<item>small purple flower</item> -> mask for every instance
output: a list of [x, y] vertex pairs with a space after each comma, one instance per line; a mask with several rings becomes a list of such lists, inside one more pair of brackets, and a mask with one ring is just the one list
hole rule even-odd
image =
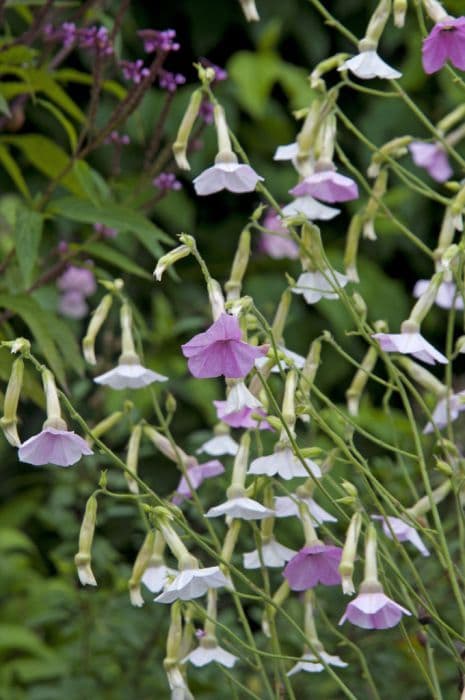
[[64, 22], [58, 30], [64, 47], [68, 48], [74, 44], [77, 38], [77, 32], [76, 25], [71, 22]]
[[447, 364], [448, 361], [446, 357], [434, 348], [431, 344], [427, 342], [419, 332], [404, 332], [398, 334], [378, 333], [371, 336], [378, 341], [382, 350], [386, 352], [398, 352], [402, 354], [410, 354], [421, 361], [432, 365], [438, 363]]
[[75, 319], [80, 319], [85, 317], [88, 312], [88, 306], [85, 300], [85, 296], [78, 291], [69, 291], [59, 296], [58, 309], [59, 313], [64, 316]]
[[96, 223], [98, 224], [94, 224], [94, 230], [98, 233], [103, 237], [107, 239], [113, 239], [118, 235], [118, 231], [115, 229], [107, 226], [101, 223]]
[[52, 427], [47, 427], [37, 434], [22, 443], [18, 451], [18, 457], [20, 461], [37, 466], [49, 464], [66, 467], [73, 465], [84, 455], [92, 455], [93, 453], [86, 441], [72, 431], [56, 429]]
[[415, 165], [424, 168], [433, 179], [441, 183], [446, 181], [452, 176], [453, 172], [451, 167], [445, 150], [441, 144], [437, 143], [413, 142], [408, 146]]
[[428, 74], [432, 74], [440, 70], [449, 59], [458, 70], [465, 70], [465, 17], [454, 18], [450, 17], [443, 21], [436, 24], [428, 36], [424, 39], [422, 49], [422, 61], [424, 70]]
[[[265, 419], [266, 415], [265, 411], [261, 408], [255, 408], [244, 407], [237, 411], [230, 412], [228, 409], [228, 402], [216, 400], [213, 402], [216, 408], [218, 419], [222, 421], [231, 427], [236, 428], [267, 430], [273, 430], [269, 424]], [[252, 417], [252, 415], [262, 415], [265, 420], [259, 421]]]
[[207, 99], [203, 99], [203, 100], [200, 106], [199, 113], [200, 118], [208, 125], [214, 123], [214, 107], [212, 103]]
[[178, 51], [180, 47], [179, 43], [175, 42], [176, 35], [176, 31], [172, 29], [162, 30], [163, 31], [147, 29], [145, 30], [141, 30], [137, 32], [138, 36], [143, 40], [145, 53], [152, 53], [158, 50], [165, 52]]
[[169, 191], [178, 191], [182, 189], [182, 184], [176, 177], [174, 173], [162, 172], [152, 181], [153, 186], [165, 193]]
[[115, 129], [105, 138], [104, 143], [107, 144], [113, 144], [121, 146], [130, 144], [130, 139], [129, 135], [125, 134], [119, 134]]
[[260, 237], [259, 250], [264, 253], [275, 259], [280, 259], [284, 258], [295, 259], [299, 258], [299, 250], [298, 246], [290, 237], [289, 232], [278, 215], [271, 208], [267, 213], [263, 222], [263, 226], [269, 230], [276, 233], [270, 234], [262, 232]]
[[84, 297], [89, 296], [95, 293], [97, 287], [96, 286], [95, 277], [92, 271], [86, 268], [82, 268], [70, 265], [62, 275], [57, 279], [57, 285], [60, 291], [65, 292], [78, 292]]
[[126, 80], [131, 81], [135, 84], [139, 84], [142, 80], [150, 74], [150, 70], [144, 66], [144, 60], [139, 59], [133, 62], [125, 60], [121, 60], [119, 64], [122, 70], [123, 75]]
[[355, 181], [338, 173], [333, 169], [324, 170], [318, 171], [307, 177], [300, 183], [289, 191], [296, 197], [306, 196], [310, 196], [327, 203], [343, 202], [357, 199], [359, 195], [358, 187]]
[[314, 587], [319, 583], [329, 586], [336, 585], [341, 582], [341, 577], [338, 569], [342, 554], [341, 548], [317, 542], [311, 545], [303, 547], [288, 563], [285, 568], [283, 573], [288, 582], [291, 589], [297, 591], [303, 591]]
[[363, 585], [360, 594], [352, 601], [348, 604], [345, 612], [339, 623], [341, 625], [347, 620], [357, 626], [366, 629], [387, 629], [396, 626], [400, 621], [402, 615], [412, 615], [409, 611], [404, 608], [385, 595], [381, 587], [373, 592], [369, 591], [363, 592]]
[[268, 346], [255, 347], [241, 340], [241, 330], [237, 318], [223, 312], [206, 332], [198, 334], [187, 343], [181, 346], [183, 354], [188, 360], [189, 370], [194, 377], [201, 378], [211, 378], [221, 376], [228, 378], [242, 378], [248, 374], [253, 367], [256, 359], [267, 353]]
[[176, 493], [172, 500], [175, 505], [180, 505], [183, 501], [192, 497], [192, 493], [191, 488], [197, 490], [204, 480], [220, 475], [225, 472], [223, 465], [217, 460], [211, 460], [202, 464], [195, 464], [187, 469], [187, 473], [189, 480], [190, 486], [185, 476], [182, 477], [176, 489]]
[[77, 34], [80, 48], [86, 48], [94, 50], [96, 53], [106, 56], [111, 55], [115, 52], [112, 46], [107, 28], [102, 26], [100, 27], [94, 26], [78, 30]]
[[165, 89], [169, 92], [173, 93], [176, 92], [178, 86], [185, 84], [186, 80], [185, 76], [179, 73], [175, 73], [164, 70], [159, 71], [159, 84], [160, 88]]

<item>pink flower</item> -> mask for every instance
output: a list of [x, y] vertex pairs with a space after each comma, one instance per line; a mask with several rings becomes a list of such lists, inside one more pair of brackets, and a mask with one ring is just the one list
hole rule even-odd
[[70, 318], [79, 319], [85, 317], [88, 311], [88, 306], [83, 295], [77, 291], [71, 291], [59, 296], [58, 309], [59, 313]]
[[275, 259], [279, 259], [286, 258], [295, 259], [299, 257], [299, 250], [298, 246], [290, 237], [288, 229], [284, 226], [279, 216], [273, 210], [269, 210], [264, 218], [263, 226], [269, 230], [276, 233], [270, 234], [262, 232], [260, 237], [259, 250], [264, 253]]
[[434, 348], [431, 344], [427, 342], [419, 332], [404, 332], [397, 334], [378, 333], [371, 336], [378, 341], [382, 350], [386, 352], [398, 352], [402, 354], [410, 354], [417, 359], [431, 365], [437, 363], [447, 364], [447, 358]]
[[322, 201], [330, 203], [343, 202], [357, 199], [359, 195], [358, 187], [355, 181], [334, 171], [336, 170], [329, 169], [316, 172], [306, 178], [296, 186], [290, 190], [290, 193], [297, 197], [306, 196], [310, 196]]
[[199, 378], [210, 378], [222, 376], [226, 378], [243, 378], [252, 368], [256, 359], [266, 354], [268, 350], [267, 346], [255, 347], [241, 340], [241, 330], [237, 318], [223, 312], [206, 332], [198, 334], [187, 343], [182, 346], [182, 352], [188, 360], [189, 369], [193, 376]]
[[[453, 308], [461, 310], [464, 308], [464, 303], [463, 298], [453, 281], [444, 281], [439, 285], [434, 303], [439, 307], [445, 309], [449, 309]], [[416, 282], [413, 291], [413, 296], [416, 298], [420, 297], [426, 290], [430, 284], [430, 280], [420, 280]]]
[[424, 168], [433, 179], [441, 183], [446, 181], [452, 176], [453, 172], [448, 160], [446, 152], [441, 144], [435, 143], [413, 142], [408, 146], [415, 165]]
[[222, 162], [217, 159], [214, 166], [208, 168], [193, 180], [194, 187], [197, 194], [203, 196], [215, 193], [224, 189], [234, 193], [254, 192], [257, 182], [264, 180], [249, 165], [236, 162]]
[[438, 22], [423, 42], [422, 53], [422, 61], [424, 70], [428, 74], [434, 73], [441, 69], [448, 59], [457, 68], [461, 70], [465, 70], [465, 17], [455, 18], [451, 17], [441, 22]]
[[212, 460], [202, 464], [195, 464], [187, 470], [190, 486], [185, 476], [182, 477], [176, 489], [176, 493], [172, 500], [175, 505], [180, 505], [185, 499], [189, 499], [192, 495], [191, 487], [196, 490], [202, 484], [205, 479], [212, 478], [225, 472], [223, 465], [217, 460]]
[[25, 462], [37, 466], [49, 464], [53, 464], [65, 467], [73, 465], [84, 455], [92, 455], [93, 453], [86, 441], [72, 431], [56, 429], [52, 427], [48, 427], [43, 429], [40, 433], [31, 437], [21, 445], [18, 451], [18, 457], [21, 462]]
[[238, 411], [228, 412], [228, 402], [216, 400], [213, 402], [217, 410], [218, 419], [222, 421], [231, 427], [238, 428], [252, 429], [257, 428], [260, 430], [273, 430], [266, 420], [258, 421], [251, 415], [262, 415], [265, 419], [266, 415], [264, 410], [260, 408], [252, 408], [244, 407]]
[[357, 626], [366, 629], [386, 629], [396, 626], [400, 621], [403, 614], [407, 615], [411, 615], [411, 613], [385, 595], [380, 585], [379, 590], [373, 591], [361, 592], [354, 600], [349, 603], [344, 614], [339, 623], [341, 625], [347, 620]]
[[381, 521], [384, 534], [390, 539], [395, 539], [401, 542], [408, 541], [418, 549], [423, 556], [429, 556], [429, 552], [420, 537], [416, 529], [403, 520], [393, 516], [387, 516], [373, 515], [371, 519]]
[[313, 588], [319, 583], [329, 586], [340, 584], [341, 578], [338, 569], [342, 554], [342, 549], [338, 547], [327, 545], [318, 542], [302, 548], [288, 563], [285, 568], [283, 573], [287, 580], [291, 589], [297, 591], [301, 591]]
[[65, 292], [73, 291], [78, 292], [83, 296], [89, 296], [95, 293], [96, 289], [96, 284], [94, 274], [90, 269], [73, 266], [69, 266], [63, 274], [57, 279], [57, 286], [60, 291]]

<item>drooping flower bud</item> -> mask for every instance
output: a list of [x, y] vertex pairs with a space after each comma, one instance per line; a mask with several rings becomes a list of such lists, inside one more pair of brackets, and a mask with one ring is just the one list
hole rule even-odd
[[22, 358], [18, 358], [13, 362], [10, 376], [5, 394], [3, 411], [4, 415], [0, 420], [0, 426], [8, 442], [14, 447], [18, 447], [21, 443], [17, 430], [17, 410], [23, 381], [24, 365]]
[[197, 89], [192, 94], [188, 106], [180, 125], [173, 148], [173, 153], [178, 167], [182, 170], [190, 170], [190, 166], [187, 157], [187, 150], [189, 138], [200, 108], [203, 96], [202, 89]]
[[357, 512], [352, 517], [347, 532], [341, 560], [339, 567], [339, 571], [341, 575], [343, 593], [347, 595], [352, 595], [355, 591], [352, 578], [354, 569], [354, 565], [357, 552], [358, 541], [360, 533], [362, 521], [361, 513]]
[[248, 22], [259, 21], [260, 19], [257, 9], [255, 0], [239, 0], [244, 14]]
[[225, 313], [225, 302], [222, 290], [220, 285], [217, 280], [210, 277], [207, 282], [207, 287], [212, 316], [213, 321], [217, 321], [220, 316]]
[[[92, 434], [93, 438], [99, 438], [110, 430], [115, 427], [124, 415], [124, 411], [116, 411], [109, 416], [105, 418], [92, 428]], [[86, 436], [86, 440], [89, 445], [92, 446], [93, 440], [90, 436]]]
[[372, 188], [372, 193], [364, 211], [363, 220], [363, 237], [369, 240], [376, 240], [377, 238], [374, 226], [375, 219], [378, 213], [382, 199], [386, 192], [388, 180], [388, 170], [384, 167], [377, 176]]
[[97, 499], [93, 494], [87, 502], [79, 536], [79, 550], [75, 557], [75, 562], [79, 579], [82, 585], [92, 585], [96, 587], [97, 583], [91, 568], [91, 550], [95, 530], [97, 511]]
[[359, 242], [362, 231], [363, 220], [361, 214], [355, 214], [352, 218], [348, 230], [346, 240], [346, 245], [344, 259], [345, 274], [352, 282], [359, 282], [359, 278], [357, 270], [357, 259]]
[[[136, 477], [138, 473], [138, 462], [140, 441], [142, 436], [142, 426], [139, 424], [132, 429], [128, 445], [126, 464], [127, 467]], [[137, 481], [126, 472], [125, 475], [130, 493], [139, 494], [139, 487]]]
[[153, 274], [156, 280], [160, 282], [165, 271], [178, 261], [190, 255], [191, 249], [185, 245], [181, 245], [159, 258]]
[[113, 299], [112, 294], [106, 294], [103, 298], [93, 313], [86, 334], [83, 339], [82, 344], [84, 357], [87, 362], [92, 365], [96, 365], [95, 348], [95, 342], [97, 335], [106, 319], [111, 308]]
[[225, 285], [225, 290], [227, 294], [227, 300], [232, 301], [237, 300], [240, 296], [243, 279], [246, 271], [250, 256], [250, 231], [247, 226], [241, 233], [238, 245], [233, 262], [229, 279]]
[[136, 607], [143, 607], [144, 601], [141, 592], [141, 581], [149, 563], [154, 549], [155, 534], [153, 530], [150, 530], [147, 534], [143, 543], [136, 557], [128, 585], [131, 604]]

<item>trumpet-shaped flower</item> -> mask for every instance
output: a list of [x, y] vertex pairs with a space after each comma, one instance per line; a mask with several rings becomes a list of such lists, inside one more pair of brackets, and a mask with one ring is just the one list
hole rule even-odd
[[[226, 404], [228, 402], [215, 400], [213, 402], [216, 408], [218, 418], [231, 427], [236, 428], [244, 428], [249, 429], [256, 428], [260, 430], [273, 430], [266, 420], [266, 412], [261, 408], [254, 409], [245, 407], [238, 411], [228, 412]], [[251, 416], [263, 416], [263, 420], [258, 420]]]
[[347, 620], [356, 626], [366, 629], [386, 629], [396, 626], [400, 621], [402, 615], [412, 615], [409, 611], [385, 595], [380, 585], [379, 590], [362, 592], [352, 601], [348, 604], [346, 610], [339, 623], [341, 625]]
[[348, 277], [334, 270], [328, 270], [324, 273], [317, 271], [305, 272], [300, 275], [297, 281], [296, 286], [292, 288], [292, 292], [296, 294], [302, 294], [305, 300], [309, 304], [315, 304], [323, 298], [328, 299], [338, 299], [337, 287], [344, 287], [350, 281]]
[[190, 372], [197, 378], [210, 378], [217, 377], [222, 375], [227, 378], [243, 378], [252, 368], [256, 359], [267, 353], [268, 347], [254, 347], [241, 340], [241, 330], [237, 318], [223, 312], [207, 331], [196, 335], [187, 343], [182, 346], [182, 351], [188, 362]]
[[246, 408], [254, 409], [263, 407], [261, 402], [250, 392], [242, 381], [241, 381], [234, 384], [234, 385], [229, 392], [227, 399], [224, 403], [224, 408], [227, 413], [234, 413]]
[[49, 464], [66, 467], [73, 465], [83, 456], [92, 455], [93, 452], [85, 440], [72, 431], [56, 429], [52, 427], [46, 427], [39, 433], [33, 436], [20, 445], [18, 452], [18, 457], [20, 461], [37, 466]]
[[289, 192], [297, 197], [310, 196], [323, 202], [334, 203], [343, 202], [357, 199], [359, 195], [358, 187], [355, 181], [348, 177], [342, 175], [331, 169], [315, 172], [307, 177]]
[[465, 391], [463, 391], [443, 398], [438, 401], [432, 415], [432, 422], [428, 422], [423, 431], [424, 434], [432, 433], [435, 427], [440, 430], [447, 426], [451, 422], [455, 421], [459, 416], [461, 412], [465, 410]]
[[205, 480], [219, 475], [224, 473], [224, 466], [217, 460], [212, 460], [202, 464], [195, 464], [186, 470], [189, 483], [185, 475], [182, 477], [176, 489], [176, 493], [172, 500], [176, 505], [180, 505], [184, 500], [189, 499], [192, 495], [192, 489], [196, 490]]
[[280, 259], [284, 258], [295, 259], [299, 257], [299, 248], [295, 241], [291, 239], [288, 229], [284, 225], [280, 217], [273, 211], [269, 210], [263, 222], [263, 227], [275, 233], [270, 233], [262, 232], [260, 237], [259, 246], [259, 251], [264, 253], [275, 259]]
[[332, 207], [329, 207], [316, 200], [310, 196], [303, 196], [296, 198], [291, 202], [282, 208], [282, 212], [285, 217], [304, 216], [311, 221], [318, 220], [331, 220], [340, 213], [340, 210]]
[[388, 79], [396, 79], [400, 78], [402, 74], [383, 61], [375, 50], [362, 51], [358, 54], [347, 60], [338, 68], [338, 71], [348, 70], [361, 79], [371, 79], [375, 78]]
[[[450, 281], [445, 281], [440, 284], [438, 288], [435, 300], [435, 304], [439, 307], [445, 309], [449, 309], [453, 308], [460, 310], [464, 310], [464, 302], [463, 297], [457, 288], [454, 282]], [[416, 282], [413, 291], [413, 296], [417, 298], [421, 296], [429, 286], [431, 280], [420, 280]]]
[[280, 568], [296, 554], [295, 551], [281, 544], [272, 537], [267, 541], [263, 543], [261, 549], [261, 558], [258, 550], [254, 550], [243, 554], [243, 566], [247, 569], [259, 569], [262, 565], [262, 561], [265, 566], [271, 568]]
[[274, 501], [275, 517], [279, 518], [292, 517], [301, 517], [299, 506], [300, 503], [304, 503], [308, 509], [314, 525], [318, 525], [327, 522], [337, 522], [337, 518], [330, 514], [317, 504], [315, 500], [310, 497], [302, 497], [295, 493], [293, 498], [286, 496], [275, 496]]
[[393, 516], [386, 516], [388, 517], [373, 515], [372, 519], [381, 521], [384, 534], [390, 539], [395, 539], [401, 542], [408, 541], [418, 549], [423, 556], [429, 556], [429, 552], [420, 537], [416, 529], [403, 520]]
[[328, 665], [343, 668], [349, 666], [337, 656], [328, 654], [322, 649], [317, 656], [311, 652], [305, 653], [301, 658], [290, 670], [287, 674], [287, 676], [291, 676], [303, 671], [303, 672], [314, 673], [324, 671], [325, 667], [321, 662], [320, 658]]
[[338, 547], [323, 544], [318, 542], [314, 544], [304, 547], [289, 561], [285, 568], [283, 573], [288, 582], [291, 589], [297, 591], [301, 591], [313, 588], [319, 583], [329, 586], [336, 585], [341, 582], [341, 577], [338, 569], [342, 554], [342, 549]]
[[264, 179], [255, 172], [252, 167], [246, 164], [235, 162], [222, 162], [218, 159], [213, 167], [208, 168], [193, 180], [194, 187], [197, 195], [203, 196], [212, 194], [225, 189], [234, 193], [240, 193], [253, 192], [258, 182]]
[[145, 387], [155, 382], [162, 382], [167, 381], [167, 377], [144, 367], [140, 363], [129, 364], [121, 363], [111, 370], [94, 378], [95, 383], [109, 386], [114, 389], [122, 390], [127, 388], [136, 389]]
[[217, 566], [200, 569], [196, 568], [182, 570], [176, 576], [166, 587], [164, 592], [155, 598], [155, 602], [164, 603], [171, 603], [178, 599], [183, 600], [191, 600], [202, 596], [211, 588], [231, 587], [231, 582], [228, 580]]
[[398, 334], [378, 333], [371, 336], [378, 341], [382, 350], [386, 352], [398, 352], [402, 354], [410, 354], [417, 359], [431, 365], [438, 363], [447, 364], [447, 358], [434, 348], [431, 344], [427, 342], [419, 332], [403, 332]]
[[299, 147], [297, 141], [289, 144], [278, 146], [273, 156], [273, 160], [278, 161], [291, 161], [295, 159], [298, 155]]
[[229, 499], [225, 502], [215, 507], [210, 508], [205, 515], [210, 518], [216, 517], [227, 516], [232, 518], [248, 520], [260, 520], [274, 515], [274, 511], [262, 505], [258, 502], [245, 496], [242, 496]]
[[205, 453], [211, 456], [216, 456], [229, 455], [236, 456], [238, 449], [238, 443], [227, 434], [222, 435], [217, 435], [203, 443], [197, 451], [197, 454]]
[[316, 478], [321, 478], [321, 471], [318, 465], [309, 459], [304, 460], [307, 467], [306, 469], [301, 461], [296, 457], [290, 448], [284, 448], [275, 452], [272, 455], [260, 457], [252, 461], [248, 471], [248, 474], [273, 476], [277, 475], [286, 480], [298, 477], [308, 477], [310, 472]]
[[409, 146], [413, 161], [419, 167], [424, 168], [433, 179], [441, 183], [446, 181], [452, 176], [453, 172], [448, 159], [447, 154], [442, 144], [436, 143], [412, 142]]
[[455, 18], [451, 17], [440, 22], [436, 23], [429, 35], [424, 39], [422, 49], [422, 61], [424, 70], [428, 74], [434, 73], [441, 69], [448, 59], [458, 70], [465, 70], [465, 17]]
[[219, 664], [228, 668], [232, 668], [238, 659], [237, 657], [221, 647], [216, 643], [203, 642], [203, 638], [198, 647], [192, 651], [183, 659], [182, 663], [190, 662], [192, 664], [197, 667], [203, 667], [213, 662], [219, 663]]
[[157, 593], [162, 590], [169, 581], [177, 575], [177, 571], [169, 568], [162, 561], [158, 564], [149, 564], [142, 577], [141, 581], [148, 589], [151, 593]]

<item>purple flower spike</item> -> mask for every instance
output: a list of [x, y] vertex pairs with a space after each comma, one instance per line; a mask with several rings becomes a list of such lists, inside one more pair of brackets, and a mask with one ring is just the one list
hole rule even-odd
[[352, 601], [348, 605], [344, 614], [339, 623], [341, 625], [347, 620], [354, 625], [366, 629], [387, 629], [395, 626], [400, 622], [402, 615], [411, 615], [411, 613], [385, 595], [380, 586], [378, 591], [372, 592], [362, 592]]
[[38, 466], [49, 464], [54, 464], [58, 466], [67, 467], [73, 465], [84, 455], [92, 455], [93, 453], [86, 441], [72, 431], [55, 429], [56, 428], [48, 427], [43, 429], [40, 433], [31, 437], [20, 446], [18, 452], [19, 461]]
[[184, 84], [186, 80], [185, 76], [179, 73], [174, 73], [165, 70], [161, 70], [159, 74], [159, 86], [163, 89], [165, 89], [172, 93], [176, 92], [178, 86]]
[[415, 165], [424, 168], [433, 179], [441, 183], [446, 181], [452, 176], [453, 171], [448, 160], [447, 154], [441, 144], [435, 143], [412, 142], [409, 146], [410, 152]]
[[180, 47], [180, 44], [174, 41], [176, 37], [176, 31], [172, 29], [162, 30], [164, 31], [147, 29], [148, 30], [141, 30], [137, 32], [138, 36], [143, 40], [145, 53], [152, 53], [158, 50], [165, 52], [178, 51]]
[[329, 586], [336, 585], [341, 582], [341, 577], [338, 570], [342, 554], [342, 549], [338, 547], [317, 543], [312, 545], [303, 547], [288, 563], [285, 568], [283, 573], [288, 582], [291, 589], [297, 591], [303, 591], [314, 587], [319, 583]]
[[196, 490], [205, 480], [219, 475], [225, 472], [223, 465], [217, 460], [212, 460], [202, 464], [195, 464], [189, 468], [187, 472], [190, 484], [190, 487], [185, 476], [182, 477], [176, 489], [176, 494], [172, 500], [175, 505], [179, 505], [185, 500], [191, 498], [192, 494], [191, 487]]
[[359, 195], [358, 187], [355, 181], [332, 170], [324, 170], [314, 173], [290, 190], [290, 193], [297, 197], [302, 196], [310, 196], [322, 201], [330, 203], [343, 202], [357, 199]]
[[422, 51], [422, 61], [424, 70], [428, 74], [432, 74], [440, 70], [448, 59], [458, 70], [465, 70], [465, 17], [455, 18], [451, 17], [442, 22], [438, 22], [423, 42]]
[[152, 185], [163, 192], [174, 191], [178, 191], [182, 189], [182, 184], [176, 177], [173, 173], [162, 172], [152, 181]]
[[189, 370], [194, 377], [201, 378], [210, 378], [222, 376], [226, 378], [243, 378], [250, 372], [257, 358], [266, 354], [268, 350], [267, 346], [255, 347], [241, 341], [241, 330], [236, 317], [223, 313], [206, 332], [198, 334], [187, 343], [182, 346], [182, 352], [188, 360]]
[[120, 61], [119, 64], [122, 70], [124, 78], [129, 81], [131, 81], [135, 84], [139, 84], [142, 80], [150, 74], [150, 70], [146, 67], [144, 67], [144, 60], [139, 59], [134, 62], [123, 60]]

